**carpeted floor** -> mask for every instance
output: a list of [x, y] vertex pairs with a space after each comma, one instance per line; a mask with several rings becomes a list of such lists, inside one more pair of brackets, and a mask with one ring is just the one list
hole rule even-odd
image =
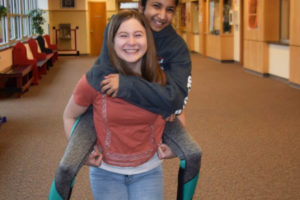
[[[295, 200], [300, 199], [300, 90], [290, 87], [287, 83], [269, 78], [262, 78], [247, 72], [237, 64], [221, 64], [212, 60], [203, 58], [199, 55], [192, 53], [193, 67], [193, 82], [188, 105], [186, 109], [187, 115], [187, 129], [202, 147], [203, 155], [201, 172], [194, 200]], [[21, 98], [12, 98], [0, 99], [0, 116], [7, 116], [7, 122], [0, 127], [0, 200], [40, 200], [47, 199], [48, 191], [59, 160], [63, 153], [66, 142], [63, 131], [62, 114], [65, 105], [77, 81], [93, 64], [95, 57], [81, 57], [60, 57], [57, 63], [41, 81], [38, 86], [34, 86]], [[165, 187], [165, 200], [176, 200], [176, 186], [178, 159], [164, 161]], [[84, 167], [78, 175], [73, 194], [72, 199], [85, 200], [93, 199], [89, 187], [88, 168]]]

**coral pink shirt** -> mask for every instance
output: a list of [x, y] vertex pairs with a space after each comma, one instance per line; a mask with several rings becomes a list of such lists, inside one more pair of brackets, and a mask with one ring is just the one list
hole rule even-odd
[[149, 160], [154, 154], [157, 151], [158, 145], [161, 139], [165, 123], [161, 115], [153, 113], [129, 103], [119, 98], [112, 98], [104, 94], [102, 94], [89, 85], [84, 74], [78, 83], [73, 93], [76, 104], [86, 107], [93, 104], [94, 121], [97, 134], [98, 142], [102, 149], [103, 159], [106, 163], [117, 166], [129, 167], [137, 166]]

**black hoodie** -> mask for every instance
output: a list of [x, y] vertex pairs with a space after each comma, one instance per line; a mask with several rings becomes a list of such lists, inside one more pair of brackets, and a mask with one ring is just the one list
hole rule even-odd
[[[146, 81], [146, 80], [136, 76], [126, 76], [120, 74], [119, 83], [119, 87], [117, 97], [121, 98], [133, 104], [155, 113], [160, 114], [165, 118], [174, 113], [179, 115], [187, 101], [188, 93], [191, 86], [191, 63], [189, 51], [184, 41], [176, 32], [170, 24], [160, 32], [153, 32], [155, 42], [160, 65], [164, 69], [167, 80], [167, 83], [164, 87], [157, 83], [153, 83]], [[100, 56], [97, 59], [93, 66], [86, 75], [88, 81], [95, 90], [101, 91], [100, 84], [101, 80], [103, 80], [105, 75], [112, 73], [118, 73], [111, 66], [109, 59], [107, 47], [107, 27], [104, 34], [104, 40]]]

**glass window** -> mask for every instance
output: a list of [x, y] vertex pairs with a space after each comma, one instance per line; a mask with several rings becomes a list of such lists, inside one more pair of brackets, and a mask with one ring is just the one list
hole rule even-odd
[[224, 0], [223, 9], [223, 33], [231, 33], [232, 27], [230, 24], [230, 13], [232, 5], [231, 0]]
[[138, 9], [138, 2], [120, 2], [120, 4], [119, 8], [122, 9]]
[[210, 33], [218, 35], [220, 34], [220, 5], [219, 0], [210, 0], [209, 3], [209, 29]]
[[21, 17], [20, 16], [16, 16], [15, 18], [16, 28], [16, 39], [21, 39], [22, 37], [22, 32], [21, 21]]
[[23, 36], [27, 36], [28, 34], [28, 25], [29, 27], [28, 21], [28, 17], [24, 17], [24, 15], [22, 19], [23, 19], [22, 25], [23, 25], [22, 33], [23, 31]]
[[14, 40], [21, 40], [27, 37], [32, 35], [32, 20], [28, 15], [29, 11], [37, 8], [37, 0], [0, 0], [0, 5], [7, 7], [7, 16], [3, 17], [1, 17], [0, 22], [0, 45], [1, 45], [8, 43], [12, 43], [16, 41]]
[[15, 38], [15, 34], [16, 36], [15, 31], [15, 18], [14, 17], [10, 17], [10, 40], [14, 40]]
[[[0, 18], [0, 45], [3, 44], [7, 43], [7, 18], [8, 17], [4, 16]], [[6, 0], [0, 0], [0, 5], [5, 7], [7, 6], [6, 4]]]
[[251, 29], [256, 29], [258, 26], [257, 21], [258, 23], [257, 14], [257, 0], [249, 0], [248, 21], [248, 27]]
[[289, 22], [290, 4], [290, 0], [280, 0], [280, 40], [281, 42], [288, 43], [289, 41]]

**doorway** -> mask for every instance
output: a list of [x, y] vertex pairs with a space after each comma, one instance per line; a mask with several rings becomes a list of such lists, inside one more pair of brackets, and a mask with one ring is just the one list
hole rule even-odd
[[101, 52], [100, 52], [102, 47], [104, 31], [106, 26], [106, 3], [102, 2], [89, 2], [88, 5], [89, 14], [89, 18], [90, 26], [89, 24], [90, 32], [90, 55], [94, 56], [98, 56]]

